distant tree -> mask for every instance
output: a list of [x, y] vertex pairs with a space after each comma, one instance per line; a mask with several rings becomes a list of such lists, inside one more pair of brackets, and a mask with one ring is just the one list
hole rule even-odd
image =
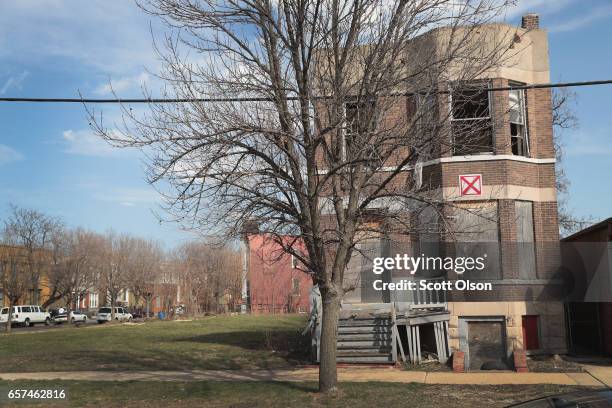
[[53, 249], [53, 263], [49, 275], [49, 281], [53, 282], [54, 292], [59, 293], [66, 304], [67, 314], [70, 323], [72, 305], [94, 287], [97, 279], [96, 269], [99, 259], [99, 251], [103, 244], [103, 237], [95, 233], [81, 229], [75, 230], [68, 230], [54, 237], [52, 245]]
[[[227, 290], [233, 302], [240, 297], [241, 279], [241, 258], [238, 252], [226, 246], [203, 242], [190, 242], [180, 247], [173, 255], [171, 265], [176, 271], [181, 287], [185, 289], [190, 309], [197, 312], [218, 311], [221, 298]], [[229, 307], [233, 307], [233, 303], [230, 302]]]
[[5, 327], [6, 332], [10, 332], [13, 313], [13, 308], [27, 292], [30, 283], [24, 270], [27, 261], [27, 257], [23, 250], [19, 248], [4, 245], [0, 247], [0, 284], [2, 288], [3, 295], [8, 299], [8, 310], [7, 323]]
[[61, 233], [63, 226], [62, 222], [57, 218], [52, 217], [33, 209], [21, 208], [14, 205], [10, 205], [11, 212], [9, 217], [4, 224], [4, 240], [7, 244], [24, 248], [26, 260], [24, 273], [27, 277], [29, 297], [28, 302], [32, 304], [40, 303], [39, 294], [39, 289], [43, 275], [47, 272], [51, 263], [50, 254], [51, 243], [54, 236]]
[[65, 264], [69, 251], [68, 235], [68, 231], [62, 228], [54, 233], [51, 240], [50, 249], [51, 254], [50, 259], [50, 264], [48, 268], [46, 283], [49, 290], [47, 298], [41, 306], [46, 309], [51, 305], [64, 298], [66, 294], [66, 289], [65, 281], [66, 277]]
[[111, 310], [111, 319], [115, 320], [115, 309], [118, 297], [128, 286], [128, 274], [130, 259], [134, 249], [134, 239], [127, 235], [123, 234], [117, 234], [111, 231], [105, 235], [102, 249], [97, 268], [99, 288], [101, 293], [105, 294]]
[[577, 102], [577, 95], [566, 88], [556, 88], [552, 94], [553, 130], [553, 139], [555, 148], [556, 160], [555, 170], [558, 206], [558, 213], [560, 236], [566, 236], [584, 228], [593, 223], [592, 217], [580, 217], [575, 215], [569, 205], [569, 190], [571, 183], [565, 172], [564, 165], [564, 157], [565, 145], [563, 141], [563, 136], [566, 130], [579, 128], [579, 120], [575, 113], [575, 106]]
[[164, 256], [163, 251], [159, 243], [150, 240], [146, 240], [139, 238], [135, 238], [133, 244], [132, 252], [130, 255], [127, 268], [127, 274], [126, 279], [130, 290], [134, 297], [135, 304], [139, 304], [141, 299], [145, 301], [147, 317], [148, 317], [153, 296], [153, 286], [155, 282], [160, 275], [160, 269]]

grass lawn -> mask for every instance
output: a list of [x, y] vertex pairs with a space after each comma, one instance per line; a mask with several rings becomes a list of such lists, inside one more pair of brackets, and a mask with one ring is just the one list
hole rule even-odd
[[68, 389], [69, 402], [30, 404], [20, 403], [13, 406], [33, 406], [58, 407], [62, 406], [89, 407], [150, 407], [154, 406], [175, 407], [231, 407], [235, 408], [258, 407], [316, 407], [323, 406], [356, 408], [387, 407], [448, 407], [459, 408], [479, 406], [486, 407], [501, 407], [517, 402], [557, 393], [576, 391], [578, 387], [548, 385], [514, 386], [461, 386], [385, 383], [341, 383], [339, 396], [325, 399], [316, 393], [316, 384], [311, 383], [199, 382], [40, 382], [18, 381], [2, 383], [2, 389], [10, 388], [42, 389], [49, 387]]
[[0, 335], [0, 349], [2, 353], [0, 360], [0, 372], [74, 371], [91, 370], [169, 370], [283, 368], [304, 360], [307, 347], [306, 338], [300, 334], [306, 323], [306, 317], [302, 315], [262, 315], [258, 316], [220, 316], [191, 321], [156, 321], [144, 324], [92, 325], [88, 327], [77, 327], [37, 332]]

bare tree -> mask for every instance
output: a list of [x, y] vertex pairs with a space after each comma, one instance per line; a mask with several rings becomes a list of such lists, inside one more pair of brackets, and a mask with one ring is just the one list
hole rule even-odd
[[147, 318], [149, 316], [150, 304], [153, 296], [153, 292], [152, 288], [156, 280], [160, 275], [160, 269], [164, 254], [159, 244], [153, 241], [149, 241], [137, 238], [134, 241], [133, 253], [131, 253], [127, 270], [127, 278], [128, 286], [134, 297], [135, 304], [138, 304], [141, 299], [145, 301]]
[[65, 288], [66, 271], [65, 264], [69, 252], [68, 231], [62, 228], [54, 232], [50, 242], [50, 248], [51, 256], [50, 263], [47, 274], [46, 285], [49, 290], [48, 296], [41, 306], [45, 309], [56, 302], [62, 299], [66, 295]]
[[11, 332], [11, 324], [13, 313], [13, 308], [26, 293], [29, 288], [29, 280], [25, 271], [27, 264], [27, 255], [23, 248], [16, 247], [5, 245], [0, 246], [0, 283], [2, 286], [3, 295], [9, 300], [8, 308], [7, 321], [5, 328], [7, 332]]
[[11, 214], [4, 226], [4, 239], [6, 243], [23, 248], [26, 255], [26, 271], [30, 296], [29, 302], [33, 304], [39, 303], [39, 288], [41, 284], [41, 279], [48, 270], [50, 263], [50, 248], [53, 236], [62, 230], [62, 224], [60, 220], [32, 209], [20, 208], [11, 204]]
[[53, 282], [54, 289], [66, 302], [67, 316], [68, 322], [71, 323], [71, 307], [95, 285], [97, 277], [96, 270], [98, 259], [98, 252], [103, 244], [103, 237], [95, 233], [79, 229], [65, 231], [54, 238], [53, 245], [54, 262], [48, 279]]
[[120, 294], [127, 289], [128, 283], [127, 279], [130, 259], [134, 248], [134, 239], [126, 235], [120, 235], [111, 231], [106, 234], [100, 258], [98, 260], [98, 266], [97, 270], [100, 293], [105, 295], [111, 309], [111, 320], [115, 321], [115, 309], [117, 300]]
[[[160, 77], [168, 86], [168, 96], [180, 98], [230, 98], [234, 100], [210, 104], [196, 101], [171, 105], [152, 104], [150, 114], [138, 118], [125, 108], [127, 130], [110, 130], [96, 112], [90, 112], [94, 130], [114, 145], [146, 148], [150, 155], [149, 176], [150, 183], [167, 182], [170, 188], [163, 190], [169, 213], [189, 227], [210, 232], [223, 231], [237, 238], [245, 222], [256, 219], [261, 231], [276, 237], [278, 245], [298, 259], [314, 276], [323, 297], [323, 311], [319, 387], [322, 392], [336, 391], [336, 340], [340, 303], [346, 290], [345, 271], [359, 240], [371, 234], [403, 234], [415, 232], [408, 213], [417, 204], [437, 205], [442, 199], [427, 191], [412, 170], [421, 162], [440, 157], [445, 151], [466, 154], [491, 148], [490, 124], [474, 121], [453, 128], [454, 139], [448, 126], [448, 88], [457, 89], [463, 104], [486, 91], [485, 81], [477, 82], [525, 46], [515, 28], [485, 25], [498, 20], [508, 1], [396, 0], [254, 0], [218, 2], [211, 0], [142, 0], [141, 7], [180, 31], [168, 37], [160, 54], [166, 66]], [[202, 55], [195, 61], [188, 59], [185, 49]], [[306, 253], [297, 250], [298, 240], [306, 246]], [[375, 224], [366, 221], [369, 217], [386, 221]], [[288, 235], [297, 237], [293, 242], [281, 239]]]
[[558, 206], [558, 215], [560, 231], [561, 236], [566, 236], [581, 229], [586, 227], [594, 221], [591, 217], [578, 217], [573, 214], [568, 202], [569, 190], [571, 184], [564, 170], [564, 156], [565, 146], [562, 139], [567, 130], [579, 128], [579, 120], [575, 113], [575, 106], [577, 102], [577, 95], [566, 88], [560, 88], [554, 90], [552, 94], [553, 130], [553, 137], [555, 149], [556, 161], [555, 169]]
[[[178, 248], [173, 255], [171, 263], [176, 272], [180, 285], [185, 291], [188, 298], [188, 306], [191, 311], [200, 312], [218, 312], [220, 308], [220, 300], [225, 293], [229, 294], [232, 300], [240, 298], [240, 284], [241, 260], [239, 252], [225, 246], [203, 242], [190, 242]], [[234, 307], [230, 303], [228, 307]]]

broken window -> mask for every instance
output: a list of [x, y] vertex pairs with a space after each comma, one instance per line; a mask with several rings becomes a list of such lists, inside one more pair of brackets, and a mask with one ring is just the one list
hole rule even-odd
[[524, 156], [528, 156], [529, 152], [527, 134], [526, 114], [525, 105], [525, 95], [523, 89], [509, 90], [509, 108], [510, 128], [512, 152], [515, 155]]
[[371, 101], [369, 102], [350, 102], [345, 104], [345, 114], [346, 122], [342, 150], [342, 154], [344, 161], [348, 158], [354, 157], [353, 149], [362, 147], [363, 143], [368, 141], [367, 137], [363, 137], [369, 132], [373, 130], [375, 125], [374, 115], [375, 103]]
[[493, 135], [491, 122], [489, 93], [488, 86], [479, 85], [471, 85], [453, 89], [451, 95], [451, 123], [453, 155], [466, 155], [486, 153], [491, 153], [493, 150]]

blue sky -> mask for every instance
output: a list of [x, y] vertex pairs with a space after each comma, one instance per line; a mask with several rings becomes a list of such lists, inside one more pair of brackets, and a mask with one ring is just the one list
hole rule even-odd
[[[145, 181], [144, 165], [138, 152], [113, 149], [91, 135], [83, 107], [79, 105], [0, 104], [0, 221], [7, 215], [9, 202], [38, 209], [63, 218], [67, 224], [104, 231], [110, 228], [160, 240], [170, 247], [193, 237], [173, 225], [159, 222], [152, 211], [158, 210], [159, 196]], [[159, 24], [127, 0], [20, 0], [0, 5], [0, 96], [77, 97], [79, 92], [90, 97], [109, 97], [109, 79], [115, 91], [122, 97], [139, 96], [142, 83], [152, 83], [146, 69], [155, 73], [159, 66], [152, 45], [150, 30], [159, 31]], [[522, 1], [508, 13], [510, 21], [517, 23], [522, 13], [539, 12], [542, 26], [549, 30], [551, 77], [553, 81], [577, 81], [612, 78], [612, 3], [607, 0], [532, 0]], [[565, 132], [565, 168], [571, 183], [570, 205], [577, 214], [601, 219], [612, 216], [612, 141], [612, 85], [575, 89], [578, 95], [576, 110], [581, 125], [578, 129]], [[105, 107], [106, 117], [120, 118], [116, 109]]]

